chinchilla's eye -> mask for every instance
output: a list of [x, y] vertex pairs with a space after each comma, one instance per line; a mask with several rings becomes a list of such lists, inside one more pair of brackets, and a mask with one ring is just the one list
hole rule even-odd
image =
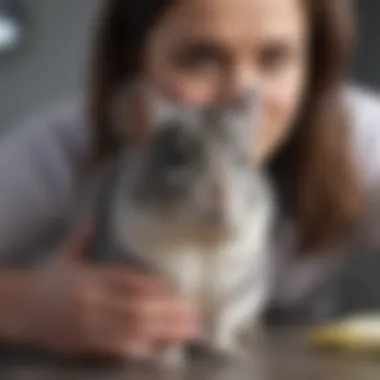
[[163, 128], [157, 136], [155, 142], [155, 159], [159, 164], [167, 169], [178, 170], [186, 168], [192, 165], [197, 159], [199, 155], [199, 151], [197, 142], [193, 135], [188, 131], [175, 124], [171, 124]]

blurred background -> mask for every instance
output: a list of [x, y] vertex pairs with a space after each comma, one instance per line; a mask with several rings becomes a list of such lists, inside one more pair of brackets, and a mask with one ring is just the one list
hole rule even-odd
[[[0, 0], [0, 48], [11, 31], [4, 20], [10, 15], [21, 27], [19, 44], [15, 50], [0, 54], [0, 133], [24, 119], [30, 114], [75, 95], [83, 90], [86, 77], [85, 72], [89, 47], [90, 35], [95, 16], [101, 0]], [[380, 89], [380, 24], [379, 20], [380, 10], [380, 0], [356, 0], [359, 28], [359, 43], [352, 71], [352, 77], [361, 84]]]
[[[31, 114], [41, 109], [54, 104], [74, 95], [83, 89], [89, 45], [90, 35], [95, 14], [101, 1], [97, 0], [29, 0], [4, 1], [0, 0], [0, 42], [1, 40], [1, 9], [5, 9], [7, 13], [15, 14], [24, 26], [24, 34], [17, 49], [0, 55], [0, 134], [6, 128], [12, 127]], [[17, 10], [13, 9], [13, 5], [18, 5]], [[8, 10], [10, 5], [12, 9], [10, 13]]]

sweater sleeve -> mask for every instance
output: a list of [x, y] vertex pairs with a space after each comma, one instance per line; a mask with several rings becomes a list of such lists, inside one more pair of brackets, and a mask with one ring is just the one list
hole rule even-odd
[[353, 146], [356, 157], [357, 166], [362, 183], [366, 201], [363, 216], [351, 249], [353, 254], [348, 256], [340, 281], [338, 302], [336, 308], [338, 314], [344, 314], [359, 313], [365, 311], [378, 310], [380, 303], [380, 285], [379, 281], [380, 271], [380, 143], [380, 95], [367, 90], [355, 89], [349, 95], [353, 124]]
[[356, 162], [358, 171], [363, 188], [366, 202], [363, 218], [363, 222], [359, 231], [359, 238], [366, 249], [380, 249], [380, 94], [358, 88], [353, 88], [348, 94], [348, 101], [350, 106], [352, 119], [353, 133], [352, 139]]
[[66, 221], [71, 211], [73, 203], [78, 195], [80, 180], [87, 164], [91, 146], [89, 133], [76, 101], [75, 104], [68, 104], [41, 117], [36, 117], [23, 125], [12, 129], [4, 135], [0, 141], [0, 265], [25, 265], [36, 260], [43, 250], [51, 244]]

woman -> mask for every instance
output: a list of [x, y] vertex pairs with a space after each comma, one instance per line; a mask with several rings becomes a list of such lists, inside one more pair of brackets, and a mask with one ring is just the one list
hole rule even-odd
[[[169, 97], [185, 102], [200, 104], [234, 98], [250, 86], [264, 93], [264, 109], [260, 135], [253, 145], [257, 160], [267, 167], [278, 186], [283, 216], [278, 222], [274, 253], [278, 268], [271, 305], [315, 316], [325, 311], [330, 292], [328, 286], [335, 277], [348, 237], [356, 235], [365, 210], [365, 203], [376, 190], [376, 182], [380, 173], [377, 157], [377, 119], [380, 114], [380, 106], [373, 97], [344, 88], [346, 66], [351, 52], [352, 22], [348, 3], [337, 0], [194, 0], [128, 2], [121, 0], [107, 0], [96, 39], [92, 71], [89, 113], [77, 106], [22, 130], [3, 140], [0, 152], [0, 171], [1, 175], [0, 204], [3, 221], [0, 231], [0, 249], [4, 266], [1, 272], [0, 295], [0, 335], [5, 340], [76, 354], [114, 355], [118, 357], [151, 354], [174, 340], [187, 341], [202, 333], [194, 309], [183, 300], [174, 299], [159, 280], [125, 270], [96, 268], [86, 265], [83, 259], [91, 237], [91, 227], [82, 229], [57, 250], [71, 228], [81, 187], [94, 163], [101, 163], [117, 151], [118, 145], [108, 119], [110, 99], [119, 86], [138, 75], [144, 77]], [[366, 154], [374, 154], [370, 163]]]

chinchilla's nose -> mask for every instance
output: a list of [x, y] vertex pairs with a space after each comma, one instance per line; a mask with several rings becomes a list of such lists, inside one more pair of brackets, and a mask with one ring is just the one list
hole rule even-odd
[[162, 128], [155, 138], [154, 145], [155, 149], [154, 158], [156, 164], [160, 169], [173, 172], [182, 172], [188, 169], [194, 168], [199, 158], [199, 141], [190, 131], [175, 124], [171, 124], [163, 128]]

